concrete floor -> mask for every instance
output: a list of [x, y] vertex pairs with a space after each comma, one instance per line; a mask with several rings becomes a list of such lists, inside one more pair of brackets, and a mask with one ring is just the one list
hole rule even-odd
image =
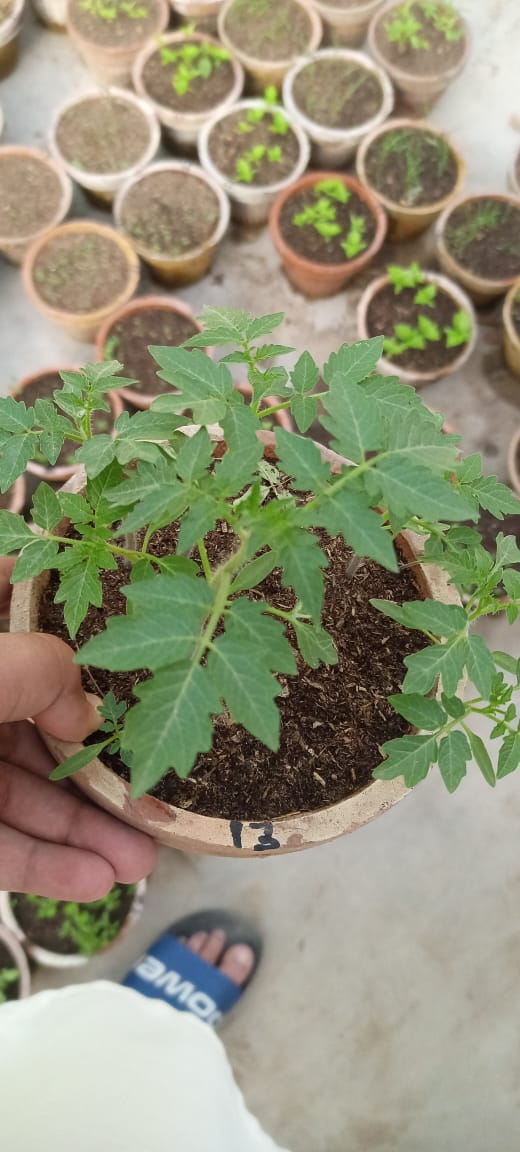
[[[520, 790], [513, 775], [491, 793], [474, 769], [457, 794], [450, 798], [435, 775], [405, 802], [353, 837], [303, 855], [243, 862], [190, 858], [164, 850], [150, 886], [143, 918], [131, 936], [72, 980], [121, 976], [138, 952], [174, 918], [189, 910], [217, 903], [249, 913], [259, 923], [265, 938], [265, 961], [245, 1000], [221, 1031], [248, 1103], [275, 1137], [297, 1152], [455, 1152], [467, 1145], [474, 1152], [516, 1152], [520, 1144], [520, 1090], [518, 964], [520, 958], [518, 831], [520, 820]], [[451, 131], [467, 160], [469, 190], [503, 190], [506, 171], [520, 142], [520, 95], [517, 78], [520, 13], [516, 0], [458, 0], [475, 39], [469, 65], [435, 109], [432, 120]], [[261, 312], [281, 308], [288, 314], [282, 339], [302, 346], [304, 339], [318, 359], [355, 334], [355, 306], [364, 281], [334, 299], [311, 304], [294, 293], [278, 272], [277, 260], [265, 233], [255, 236], [233, 233], [226, 240], [210, 277], [182, 294], [196, 306], [217, 301]], [[482, 451], [488, 469], [505, 477], [506, 443], [520, 419], [519, 387], [503, 366], [499, 342], [499, 309], [483, 314], [480, 344], [465, 372], [423, 390], [427, 404], [443, 409], [463, 435], [466, 449]], [[9, 141], [42, 144], [52, 110], [67, 94], [88, 89], [90, 82], [66, 40], [36, 28], [28, 20], [19, 70], [0, 87]], [[36, 313], [24, 298], [17, 269], [0, 265], [1, 393], [31, 370], [90, 358], [91, 347], [74, 345]], [[492, 645], [520, 652], [520, 636], [495, 622], [487, 622]], [[397, 259], [430, 258], [430, 236], [422, 244], [401, 248]], [[40, 971], [34, 982], [39, 989], [62, 981]], [[78, 193], [74, 211], [80, 216], [88, 209]], [[391, 253], [387, 249], [378, 263], [383, 267]]]

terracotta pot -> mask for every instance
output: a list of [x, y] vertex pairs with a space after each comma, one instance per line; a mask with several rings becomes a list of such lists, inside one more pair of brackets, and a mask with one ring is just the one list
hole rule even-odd
[[[105, 93], [96, 90], [66, 101], [55, 113], [49, 136], [49, 147], [57, 162], [67, 171], [68, 175], [96, 201], [104, 205], [110, 206], [118, 189], [130, 178], [135, 175], [152, 161], [160, 145], [160, 129], [156, 118], [148, 103], [140, 99], [133, 93], [127, 90], [110, 87]], [[148, 141], [140, 158], [129, 168], [110, 173], [90, 172], [71, 163], [65, 158], [60, 150], [57, 138], [57, 132], [61, 118], [71, 108], [95, 100], [99, 100], [100, 96], [109, 96], [129, 104], [140, 112], [145, 120], [148, 132]]]
[[[478, 334], [477, 318], [470, 300], [458, 285], [441, 275], [431, 271], [425, 271], [426, 283], [432, 283], [451, 295], [459, 309], [463, 309], [469, 314], [472, 325], [472, 336], [466, 344], [461, 346], [458, 353], [454, 349], [454, 357], [450, 364], [442, 368], [422, 372], [404, 368], [397, 362], [381, 357], [378, 363], [378, 371], [384, 375], [398, 375], [402, 381], [419, 386], [451, 374], [461, 369], [471, 355], [476, 345]], [[389, 282], [386, 273], [373, 281], [364, 291], [357, 308], [357, 326], [360, 340], [370, 339], [367, 323], [368, 310], [372, 300]]]
[[25, 475], [21, 474], [8, 491], [9, 497], [8, 511], [17, 514], [22, 513], [26, 499], [26, 486]]
[[60, 166], [52, 159], [39, 150], [19, 145], [6, 145], [0, 148], [0, 165], [3, 158], [16, 158], [29, 159], [40, 163], [53, 172], [59, 182], [61, 189], [61, 194], [54, 212], [45, 227], [31, 231], [18, 237], [6, 236], [0, 236], [0, 252], [11, 262], [17, 264], [21, 263], [29, 247], [41, 237], [46, 235], [63, 221], [67, 215], [71, 205], [73, 189], [70, 179]]
[[181, 161], [154, 163], [137, 176], [127, 181], [117, 194], [114, 205], [115, 220], [118, 228], [125, 232], [122, 216], [122, 212], [125, 198], [131, 188], [138, 182], [157, 172], [182, 172], [196, 177], [207, 184], [215, 194], [219, 205], [219, 220], [213, 233], [204, 243], [181, 255], [174, 257], [160, 254], [147, 248], [144, 244], [129, 235], [127, 241], [151, 269], [158, 280], [167, 284], [189, 284], [202, 278], [210, 268], [219, 245], [228, 228], [230, 216], [229, 201], [219, 185], [214, 181], [197, 165]]
[[[271, 210], [269, 225], [273, 243], [281, 258], [284, 269], [290, 281], [296, 289], [309, 297], [317, 298], [330, 296], [338, 292], [363, 268], [372, 260], [383, 244], [386, 232], [386, 216], [378, 202], [371, 193], [352, 176], [341, 173], [324, 171], [308, 173], [289, 188], [279, 194]], [[367, 204], [375, 219], [376, 229], [374, 239], [368, 248], [354, 259], [340, 264], [319, 264], [298, 255], [286, 242], [281, 233], [279, 222], [282, 209], [287, 199], [294, 194], [305, 190], [320, 181], [332, 178], [338, 178]]]
[[234, 219], [252, 226], [264, 224], [268, 219], [270, 209], [279, 192], [291, 186], [303, 173], [308, 165], [310, 157], [310, 146], [306, 135], [298, 123], [291, 120], [291, 127], [297, 139], [299, 147], [299, 157], [292, 172], [283, 180], [271, 185], [251, 185], [231, 180], [214, 163], [210, 154], [210, 141], [213, 130], [226, 116], [242, 110], [265, 107], [265, 101], [258, 99], [242, 100], [224, 113], [219, 112], [204, 126], [199, 139], [199, 159], [203, 168], [223, 189], [228, 196], [231, 204], [231, 212]]
[[[199, 112], [182, 112], [156, 102], [147, 90], [143, 78], [144, 69], [151, 56], [157, 52], [159, 45], [154, 41], [144, 47], [135, 60], [132, 72], [134, 86], [137, 92], [153, 109], [155, 114], [163, 127], [166, 138], [174, 147], [183, 151], [196, 151], [197, 143], [201, 129], [216, 112], [223, 112], [231, 107], [240, 97], [244, 83], [244, 71], [238, 60], [231, 56], [230, 61], [233, 71], [233, 84], [225, 98], [216, 106]], [[187, 39], [183, 32], [177, 32], [161, 37], [160, 47], [180, 44]], [[191, 33], [189, 37], [190, 41], [219, 43], [201, 34]]]
[[62, 33], [66, 33], [67, 0], [32, 0], [32, 4], [39, 21], [50, 30]]
[[[113, 46], [103, 45], [87, 38], [74, 26], [73, 9], [74, 0], [67, 0], [67, 12], [66, 27], [69, 35], [87, 67], [102, 86], [128, 86], [131, 81], [132, 66], [136, 57], [143, 47], [143, 42]], [[168, 0], [156, 0], [158, 6], [155, 26], [151, 29], [147, 39], [154, 40], [167, 29], [170, 15]]]
[[[386, 73], [364, 53], [342, 48], [328, 48], [319, 51], [305, 58], [300, 58], [287, 73], [283, 83], [283, 99], [292, 120], [300, 124], [311, 140], [312, 148], [312, 162], [315, 167], [336, 169], [343, 167], [354, 154], [361, 140], [387, 118], [393, 110], [394, 96], [392, 85]], [[382, 100], [380, 108], [376, 115], [362, 123], [350, 128], [334, 128], [312, 120], [301, 110], [294, 97], [294, 82], [302, 71], [315, 61], [339, 60], [354, 64], [358, 64], [376, 77], [382, 89]]]
[[25, 0], [15, 0], [12, 11], [0, 25], [0, 79], [7, 77], [15, 69], [18, 59], [19, 43]]
[[[406, 118], [397, 118], [388, 120], [368, 135], [362, 142], [356, 156], [356, 171], [361, 182], [368, 187], [384, 208], [389, 219], [388, 239], [396, 241], [406, 240], [422, 233], [438, 218], [441, 213], [460, 193], [465, 179], [466, 169], [464, 159], [447, 136], [430, 123]], [[370, 181], [366, 169], [367, 155], [373, 143], [379, 140], [387, 133], [399, 129], [414, 129], [426, 131], [445, 141], [453, 154], [457, 168], [457, 175], [454, 187], [442, 200], [415, 207], [406, 207], [379, 192]]]
[[391, 62], [380, 48], [377, 40], [376, 31], [386, 20], [391, 12], [399, 6], [400, 0], [388, 0], [385, 4], [376, 11], [370, 23], [368, 31], [368, 48], [371, 55], [389, 74], [397, 91], [408, 106], [416, 112], [426, 114], [442, 93], [465, 66], [469, 52], [469, 32], [466, 22], [461, 19], [464, 25], [464, 42], [462, 55], [456, 64], [442, 67], [435, 73], [410, 72]]
[[[33, 244], [27, 253], [23, 266], [22, 273], [24, 286], [30, 298], [44, 315], [61, 326], [74, 338], [82, 342], [92, 342], [100, 326], [108, 315], [128, 301], [137, 289], [140, 271], [139, 261], [132, 247], [126, 238], [107, 226], [98, 224], [91, 220], [75, 220], [55, 229]], [[33, 270], [35, 262], [48, 240], [55, 237], [82, 233], [103, 235], [115, 242], [125, 257], [127, 268], [127, 280], [124, 288], [115, 298], [99, 309], [86, 313], [52, 307], [39, 295], [33, 279]]]
[[[262, 96], [267, 87], [272, 86], [280, 88], [284, 77], [297, 57], [296, 53], [287, 58], [279, 60], [267, 60], [247, 54], [236, 45], [228, 33], [226, 26], [226, 17], [235, 0], [224, 0], [218, 14], [218, 34], [221, 41], [241, 63], [246, 72], [251, 90]], [[307, 0], [295, 0], [308, 15], [310, 26], [309, 42], [305, 50], [305, 54], [315, 51], [318, 47], [321, 41], [323, 29], [319, 15]]]
[[520, 277], [511, 287], [504, 301], [503, 314], [504, 353], [507, 364], [514, 375], [520, 377], [520, 334], [513, 323], [512, 316], [513, 305], [516, 299], [520, 299]]
[[17, 999], [25, 998], [30, 995], [31, 987], [31, 980], [29, 967], [25, 953], [16, 936], [7, 925], [0, 923], [0, 943], [10, 952], [13, 962], [12, 966], [17, 968], [19, 972], [19, 989]]
[[[131, 798], [129, 785], [97, 759], [74, 776], [75, 783], [90, 799], [125, 822], [145, 831], [161, 843], [180, 850], [210, 855], [261, 858], [266, 855], [296, 851], [333, 840], [364, 825], [394, 805], [410, 792], [402, 778], [386, 781], [374, 781], [364, 789], [344, 800], [317, 811], [292, 814], [269, 821], [253, 822], [200, 816], [193, 811], [180, 809], [147, 795], [136, 800]], [[38, 630], [40, 597], [49, 577], [45, 575], [14, 586], [10, 622], [11, 632], [27, 632]], [[421, 595], [451, 604], [460, 603], [456, 592], [443, 571], [431, 564], [414, 568]], [[420, 558], [424, 539], [406, 531], [399, 538], [399, 546], [408, 560]], [[79, 745], [63, 743], [43, 732], [42, 736], [59, 762], [79, 749]], [[319, 446], [323, 459], [331, 463], [333, 472], [339, 471], [344, 461], [331, 450]], [[266, 457], [275, 460], [274, 437], [269, 431], [260, 434], [265, 446]], [[67, 486], [68, 491], [80, 491], [84, 479], [76, 475]], [[214, 437], [222, 443], [222, 435]]]
[[34, 962], [43, 967], [57, 969], [79, 968], [83, 966], [96, 957], [111, 950], [127, 933], [139, 919], [143, 909], [146, 890], [146, 881], [142, 880], [137, 883], [133, 902], [117, 936], [107, 947], [102, 949], [93, 956], [88, 956], [78, 953], [69, 954], [54, 952], [31, 942], [26, 936], [18, 921], [10, 899], [11, 893], [7, 891], [0, 891], [0, 917], [16, 940]]
[[[445, 237], [447, 227], [451, 214], [460, 204], [481, 198], [482, 193], [469, 196], [461, 197], [451, 202], [438, 219], [435, 230], [436, 255], [442, 269], [446, 274], [462, 284], [468, 294], [477, 305], [486, 304], [497, 297], [506, 293], [518, 277], [518, 272], [513, 276], [501, 279], [493, 279], [476, 275], [458, 261], [448, 248]], [[516, 197], [504, 194], [492, 193], [493, 198], [520, 208], [520, 203]]]
[[514, 434], [510, 442], [507, 461], [509, 478], [511, 486], [520, 497], [520, 471], [519, 467], [520, 447], [520, 428]]
[[336, 46], [356, 47], [362, 44], [365, 38], [369, 23], [373, 15], [382, 4], [384, 0], [358, 0], [357, 4], [344, 7], [340, 4], [327, 3], [326, 0], [311, 0], [313, 6], [318, 13], [322, 21], [324, 31], [323, 42]]

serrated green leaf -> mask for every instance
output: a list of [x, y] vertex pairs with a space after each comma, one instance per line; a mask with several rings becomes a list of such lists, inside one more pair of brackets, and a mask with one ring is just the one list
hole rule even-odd
[[503, 573], [502, 580], [507, 593], [511, 600], [515, 601], [520, 599], [520, 572], [510, 568]]
[[347, 486], [333, 494], [321, 504], [314, 516], [314, 522], [324, 527], [331, 536], [341, 535], [358, 556], [371, 558], [390, 571], [398, 572], [398, 563], [390, 533], [383, 526], [383, 517], [372, 510], [366, 497], [361, 493], [350, 491]]
[[296, 619], [293, 624], [299, 649], [304, 660], [311, 668], [318, 668], [321, 663], [335, 665], [338, 661], [338, 655], [332, 638], [327, 631], [319, 625], [315, 626]]
[[369, 602], [384, 614], [396, 620], [404, 626], [410, 628], [428, 632], [436, 636], [449, 638], [467, 627], [467, 618], [464, 609], [456, 605], [449, 605], [430, 599], [412, 601], [399, 605], [387, 600], [374, 598]]
[[520, 552], [515, 537], [511, 535], [505, 535], [499, 531], [496, 537], [496, 564], [500, 566], [505, 566], [520, 563]]
[[69, 757], [57, 765], [48, 778], [53, 781], [59, 781], [68, 778], [76, 772], [90, 763], [104, 751], [110, 742], [110, 739], [105, 741], [86, 745], [73, 755]]
[[362, 385], [364, 393], [376, 403], [382, 416], [391, 417], [396, 412], [404, 415], [412, 408], [422, 407], [422, 402], [415, 389], [403, 384], [397, 376], [390, 376], [372, 375], [363, 381]]
[[35, 416], [38, 423], [41, 427], [40, 436], [40, 450], [52, 466], [56, 463], [66, 437], [70, 435], [73, 428], [69, 420], [59, 414], [56, 409], [55, 405], [51, 400], [43, 398], [37, 398], [35, 404]]
[[320, 424], [332, 435], [331, 446], [341, 454], [356, 463], [363, 460], [366, 452], [380, 448], [382, 426], [377, 407], [373, 404], [359, 385], [348, 385], [336, 374], [331, 380], [328, 393], [323, 394], [321, 401], [326, 414], [319, 417]]
[[208, 469], [213, 459], [213, 446], [206, 428], [202, 426], [192, 437], [185, 437], [177, 455], [176, 469], [179, 477], [186, 482], [200, 478]]
[[[82, 648], [75, 658], [78, 663], [104, 668], [114, 672], [134, 670], [145, 668], [153, 671], [171, 664], [189, 660], [200, 633], [201, 617], [197, 607], [183, 605], [182, 613], [173, 598], [167, 615], [160, 615], [153, 612], [132, 614], [128, 616], [108, 617], [105, 631], [93, 636]], [[131, 587], [144, 587], [140, 583]]]
[[471, 759], [471, 750], [466, 735], [460, 731], [452, 731], [442, 738], [439, 744], [438, 760], [440, 772], [448, 792], [453, 793], [457, 788], [466, 774], [466, 762]]
[[304, 492], [308, 491], [317, 492], [325, 487], [331, 477], [330, 466], [323, 461], [319, 447], [313, 441], [296, 435], [278, 427], [275, 434], [277, 454], [280, 468], [287, 475], [293, 479], [293, 487], [298, 491]]
[[405, 521], [411, 514], [436, 522], [440, 520], [462, 520], [471, 518], [471, 512], [464, 498], [455, 489], [450, 482], [434, 474], [429, 470], [405, 458], [389, 455], [377, 460], [375, 470], [367, 476], [367, 487], [376, 494], [379, 489], [384, 505], [391, 508], [396, 517]]
[[282, 624], [266, 613], [266, 605], [262, 602], [249, 600], [245, 596], [233, 601], [226, 619], [225, 635], [250, 652], [253, 662], [261, 665], [269, 671], [286, 675], [295, 675], [297, 671], [294, 653], [287, 638]]
[[32, 578], [53, 567], [58, 553], [58, 545], [54, 541], [39, 537], [35, 537], [32, 541], [26, 544], [19, 555], [11, 579], [13, 584]]
[[6, 510], [0, 510], [0, 555], [6, 556], [21, 549], [26, 544], [34, 539], [34, 533], [24, 521], [22, 516], [18, 515]]
[[494, 661], [497, 666], [512, 675], [516, 678], [519, 666], [519, 662], [517, 658], [508, 653], [499, 651], [493, 651], [493, 657]]
[[140, 584], [125, 586], [122, 591], [134, 609], [147, 614], [148, 612], [165, 616], [169, 614], [174, 606], [178, 613], [195, 609], [202, 620], [212, 606], [215, 594], [205, 580], [199, 577], [195, 579], [181, 571], [172, 576], [160, 574], [154, 577], [153, 583], [145, 585]]
[[338, 377], [337, 384], [347, 387], [352, 384], [357, 384], [366, 379], [376, 367], [378, 361], [383, 354], [384, 336], [379, 336], [365, 341], [361, 341], [351, 345], [343, 344], [337, 353], [332, 353], [324, 367], [323, 374], [325, 382], [331, 387], [334, 378]]
[[42, 482], [38, 486], [34, 493], [32, 507], [32, 515], [35, 523], [40, 527], [48, 531], [52, 531], [63, 517], [62, 510], [58, 497], [53, 489], [46, 483]]
[[520, 762], [520, 735], [517, 733], [508, 733], [504, 738], [502, 745], [499, 752], [496, 778], [501, 779], [516, 770]]
[[498, 481], [493, 475], [478, 479], [472, 483], [472, 489], [481, 507], [488, 511], [494, 516], [500, 519], [509, 514], [520, 514], [520, 504], [518, 499], [507, 486]]
[[451, 718], [457, 719], [462, 718], [465, 714], [465, 707], [463, 702], [458, 696], [448, 696], [443, 692], [441, 695], [441, 702], [444, 709]]
[[423, 694], [428, 692], [435, 686], [437, 679], [441, 676], [443, 689], [448, 696], [455, 695], [462, 676], [467, 654], [467, 641], [463, 640], [448, 644], [440, 644], [429, 647], [405, 657], [404, 662], [408, 670], [402, 686], [405, 693], [412, 692]]
[[74, 638], [88, 611], [89, 606], [101, 607], [103, 594], [97, 563], [92, 555], [78, 556], [78, 562], [62, 570], [59, 589], [55, 597], [55, 603], [64, 603], [64, 618], [70, 636]]
[[412, 734], [386, 742], [380, 750], [387, 758], [373, 772], [374, 778], [386, 780], [393, 779], [402, 775], [408, 788], [413, 787], [427, 776], [430, 767], [437, 759], [437, 735], [420, 735]]
[[38, 434], [29, 431], [26, 435], [16, 436], [4, 443], [0, 434], [0, 491], [6, 492], [23, 473], [38, 447]]
[[435, 699], [413, 693], [388, 696], [388, 699], [393, 708], [410, 723], [416, 727], [428, 731], [433, 731], [442, 726], [447, 720], [446, 712]]
[[201, 494], [182, 517], [180, 524], [177, 547], [179, 553], [187, 553], [198, 541], [215, 528], [219, 513], [219, 504], [210, 494]]
[[223, 635], [215, 640], [208, 661], [208, 671], [214, 688], [224, 699], [234, 721], [240, 724], [275, 752], [279, 746], [280, 716], [273, 699], [282, 691], [280, 685], [273, 675], [263, 666], [258, 664], [236, 639]]
[[318, 412], [318, 399], [314, 396], [296, 394], [292, 400], [291, 411], [299, 431], [302, 434], [306, 432], [317, 418]]
[[250, 342], [261, 336], [269, 334], [284, 321], [284, 312], [271, 313], [259, 318], [250, 317], [246, 329], [246, 339]]
[[255, 587], [265, 579], [273, 570], [276, 566], [276, 560], [271, 551], [266, 551], [253, 559], [243, 567], [235, 578], [230, 590], [230, 594], [235, 594]]
[[59, 491], [57, 496], [62, 517], [66, 517], [74, 524], [82, 524], [89, 523], [94, 517], [94, 511], [83, 495], [76, 493], [70, 493]]
[[195, 348], [192, 352], [180, 347], [162, 348], [151, 346], [149, 352], [160, 366], [159, 377], [178, 389], [177, 394], [168, 394], [158, 397], [154, 404], [154, 411], [179, 413], [187, 409], [191, 409], [194, 422], [198, 424], [208, 424], [220, 421], [224, 418], [228, 403], [234, 392], [232, 378], [226, 365], [214, 363], [204, 352]]
[[468, 729], [467, 734], [469, 739], [472, 755], [486, 781], [491, 787], [495, 787], [496, 781], [494, 767], [483, 740], [472, 730]]
[[198, 333], [184, 342], [184, 347], [236, 344], [241, 345], [247, 338], [248, 326], [253, 318], [251, 314], [245, 311], [212, 306], [205, 306], [201, 315], [197, 318], [204, 328], [203, 333]]
[[317, 385], [319, 378], [319, 370], [317, 365], [310, 353], [305, 350], [300, 356], [290, 374], [290, 378], [295, 391], [302, 396], [306, 393], [311, 392]]
[[258, 465], [263, 453], [263, 448], [255, 433], [254, 442], [250, 442], [246, 437], [241, 445], [227, 451], [215, 468], [213, 476], [213, 485], [220, 497], [236, 495], [244, 488], [254, 480]]
[[484, 639], [479, 635], [471, 635], [468, 642], [467, 665], [468, 675], [483, 698], [488, 699], [492, 690], [492, 685], [496, 672], [495, 664], [491, 653]]
[[0, 430], [16, 435], [23, 434], [32, 428], [34, 423], [34, 408], [28, 408], [22, 400], [18, 400], [12, 396], [2, 396], [0, 399]]
[[328, 559], [321, 549], [315, 537], [299, 529], [287, 528], [276, 549], [276, 555], [282, 569], [281, 581], [284, 588], [292, 587], [301, 603], [303, 612], [308, 614], [315, 620], [320, 619], [323, 601], [323, 590], [324, 586], [322, 569], [328, 567]]
[[114, 439], [110, 435], [102, 433], [87, 441], [80, 446], [75, 454], [74, 464], [82, 463], [89, 478], [95, 478], [106, 468], [107, 468], [115, 457], [116, 447]]

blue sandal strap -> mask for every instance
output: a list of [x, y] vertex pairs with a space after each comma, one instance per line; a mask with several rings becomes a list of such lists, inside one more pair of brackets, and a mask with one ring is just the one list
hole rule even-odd
[[172, 933], [164, 933], [139, 960], [122, 982], [124, 986], [129, 987], [151, 998], [163, 999], [180, 1011], [188, 1011], [207, 1023], [213, 1025], [238, 1002], [244, 989], [232, 981], [216, 967], [210, 964], [184, 945]]

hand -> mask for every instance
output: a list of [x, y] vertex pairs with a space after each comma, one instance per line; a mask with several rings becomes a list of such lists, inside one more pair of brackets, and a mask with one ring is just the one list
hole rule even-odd
[[[55, 764], [29, 717], [50, 734], [68, 741], [81, 741], [98, 728], [100, 717], [81, 687], [80, 669], [73, 663], [73, 651], [57, 637], [40, 634], [0, 634], [0, 888], [77, 901], [92, 901], [107, 893], [115, 882], [132, 883], [147, 875], [153, 867], [156, 849], [153, 841], [77, 796], [67, 785], [47, 781]], [[13, 562], [0, 559], [0, 615], [8, 611], [10, 595], [9, 579]]]

